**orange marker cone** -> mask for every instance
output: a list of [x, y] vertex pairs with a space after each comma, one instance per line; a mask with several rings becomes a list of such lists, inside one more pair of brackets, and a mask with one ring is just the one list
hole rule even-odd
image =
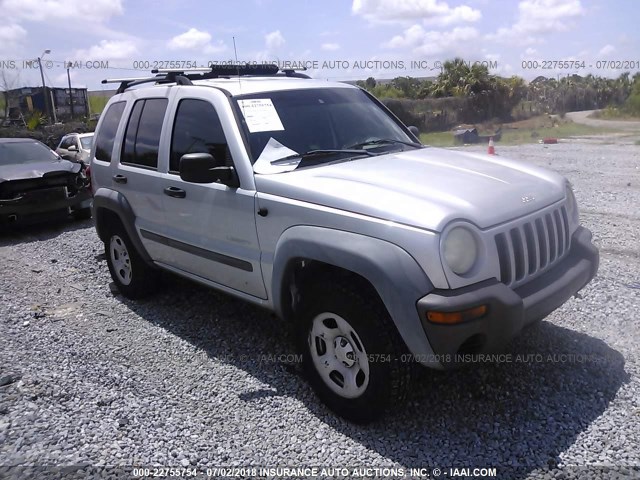
[[488, 147], [488, 154], [491, 155], [495, 155], [495, 149], [493, 139], [493, 137], [490, 137]]

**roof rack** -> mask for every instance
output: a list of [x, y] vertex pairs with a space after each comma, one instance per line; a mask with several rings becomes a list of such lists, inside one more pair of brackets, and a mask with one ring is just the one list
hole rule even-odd
[[305, 74], [297, 72], [307, 70], [303, 68], [298, 69], [288, 68], [280, 70], [277, 64], [226, 64], [224, 65], [214, 65], [210, 68], [174, 69], [155, 69], [150, 72], [156, 75], [152, 77], [132, 78], [104, 79], [101, 83], [105, 84], [110, 83], [121, 83], [116, 92], [117, 94], [122, 93], [127, 89], [134, 86], [146, 83], [176, 83], [179, 85], [193, 85], [192, 81], [224, 77], [239, 76], [250, 76], [254, 77], [271, 76], [275, 76], [282, 72], [286, 77], [301, 78], [311, 78]]
[[297, 73], [300, 71], [305, 71], [308, 69], [305, 67], [300, 67], [302, 68], [293, 69], [295, 68], [290, 68], [279, 70], [282, 71], [287, 77], [304, 78], [308, 79], [310, 78], [307, 74]]
[[134, 86], [146, 83], [176, 83], [179, 85], [191, 85], [192, 83], [189, 79], [177, 73], [170, 73], [155, 75], [154, 77], [134, 78], [108, 79], [102, 80], [101, 84], [114, 83], [121, 83], [115, 94], [123, 93], [127, 89]]

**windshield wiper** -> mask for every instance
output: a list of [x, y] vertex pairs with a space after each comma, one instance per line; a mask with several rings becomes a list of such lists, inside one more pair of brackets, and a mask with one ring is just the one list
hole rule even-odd
[[418, 143], [399, 140], [393, 139], [374, 139], [376, 140], [371, 140], [352, 145], [347, 148], [352, 149], [361, 149], [364, 147], [373, 145], [396, 144], [400, 144], [410, 146], [416, 148], [422, 148], [425, 146]]
[[335, 154], [344, 154], [361, 156], [363, 155], [374, 156], [374, 154], [365, 150], [352, 148], [350, 149], [322, 149], [312, 150], [299, 154], [293, 154], [270, 162], [271, 165], [275, 165], [293, 163], [292, 160], [299, 159], [302, 161], [316, 157], [329, 156]]

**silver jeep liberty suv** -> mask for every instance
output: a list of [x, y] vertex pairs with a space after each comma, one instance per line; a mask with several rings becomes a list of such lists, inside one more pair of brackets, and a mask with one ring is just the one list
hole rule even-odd
[[204, 71], [161, 71], [146, 79], [119, 79], [120, 86], [101, 116], [91, 154], [94, 216], [114, 282], [125, 297], [136, 298], [153, 292], [160, 268], [272, 310], [293, 327], [308, 379], [321, 399], [337, 413], [357, 423], [376, 419], [405, 395], [415, 364], [436, 368], [456, 367], [471, 355], [500, 350], [526, 326], [542, 319], [586, 285], [596, 274], [599, 257], [588, 230], [580, 226], [575, 198], [568, 181], [556, 173], [500, 157], [438, 149], [420, 145], [415, 127], [408, 128], [368, 92], [354, 86], [311, 79], [300, 73], [270, 65], [218, 66]]

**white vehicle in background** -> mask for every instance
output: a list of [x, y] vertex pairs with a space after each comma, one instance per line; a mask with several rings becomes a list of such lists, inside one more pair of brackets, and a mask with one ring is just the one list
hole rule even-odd
[[88, 133], [71, 133], [63, 136], [58, 146], [55, 151], [63, 158], [77, 162], [81, 161], [88, 165], [91, 148], [93, 144], [94, 132]]

